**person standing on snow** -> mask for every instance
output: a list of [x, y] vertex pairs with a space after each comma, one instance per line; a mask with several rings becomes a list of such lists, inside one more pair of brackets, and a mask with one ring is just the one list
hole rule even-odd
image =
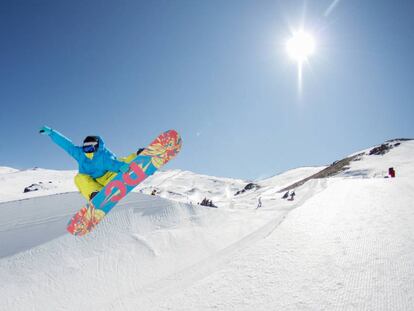
[[258, 203], [257, 208], [263, 207], [262, 206], [262, 204], [261, 197], [258, 198]]
[[294, 189], [290, 194], [290, 198], [287, 200], [292, 201], [293, 201], [295, 196], [296, 195]]
[[396, 175], [395, 170], [393, 167], [390, 167], [388, 170], [389, 177], [394, 178], [395, 178]]
[[76, 146], [67, 138], [57, 131], [45, 126], [43, 126], [38, 133], [49, 136], [51, 140], [63, 149], [78, 162], [79, 167], [79, 171], [74, 180], [75, 184], [83, 196], [89, 201], [107, 184], [120, 172], [127, 172], [129, 167], [129, 163], [144, 149], [142, 148], [126, 157], [118, 159], [110, 150], [106, 148], [104, 142], [100, 136], [87, 136], [84, 140], [82, 146]]

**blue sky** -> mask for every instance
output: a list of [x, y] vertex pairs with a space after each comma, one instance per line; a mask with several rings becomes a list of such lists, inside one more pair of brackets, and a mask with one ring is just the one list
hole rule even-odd
[[[356, 151], [392, 138], [414, 136], [413, 74], [414, 68], [414, 5], [411, 1], [243, 1], [24, 1], [3, 1], [0, 6], [0, 165], [19, 168], [40, 167], [58, 169], [76, 169], [76, 163], [47, 138], [38, 134], [39, 127], [45, 123], [80, 144], [86, 135], [97, 134], [102, 136], [111, 150], [121, 157], [148, 143], [159, 133], [172, 127], [182, 133], [184, 144], [182, 153], [168, 166], [210, 175], [252, 179], [268, 176], [299, 166], [325, 165]], [[302, 25], [315, 35], [317, 49], [303, 70], [303, 92], [298, 94], [296, 66], [286, 54], [284, 45], [292, 29]], [[325, 14], [333, 2], [336, 6]]]

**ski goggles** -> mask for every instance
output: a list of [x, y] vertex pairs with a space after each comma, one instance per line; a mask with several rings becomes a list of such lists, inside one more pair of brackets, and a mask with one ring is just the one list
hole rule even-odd
[[98, 142], [87, 142], [83, 144], [82, 148], [84, 153], [92, 153], [96, 151], [97, 151], [98, 147]]

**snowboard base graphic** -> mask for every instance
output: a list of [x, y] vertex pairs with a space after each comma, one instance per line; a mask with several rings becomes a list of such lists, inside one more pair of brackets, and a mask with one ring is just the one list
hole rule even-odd
[[133, 160], [129, 164], [129, 170], [125, 173], [118, 173], [100, 192], [77, 213], [71, 219], [68, 224], [67, 229], [72, 235], [82, 236], [94, 229], [97, 225], [114, 206], [133, 189], [146, 178], [154, 173], [161, 167], [175, 157], [180, 150], [182, 145], [182, 141], [180, 135], [174, 130], [169, 130], [160, 135]]

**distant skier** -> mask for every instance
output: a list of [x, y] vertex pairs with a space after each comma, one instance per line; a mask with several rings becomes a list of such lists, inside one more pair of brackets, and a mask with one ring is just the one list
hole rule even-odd
[[262, 204], [261, 197], [258, 198], [258, 203], [257, 208], [261, 208], [262, 206]]
[[289, 191], [287, 191], [282, 197], [282, 199], [287, 199], [289, 196]]
[[290, 198], [287, 200], [292, 201], [293, 201], [295, 196], [296, 195], [294, 189], [290, 194]]
[[137, 155], [145, 149], [142, 148], [126, 157], [118, 159], [110, 150], [106, 148], [104, 142], [100, 136], [87, 136], [84, 140], [82, 146], [76, 146], [67, 138], [57, 131], [45, 126], [40, 129], [39, 133], [49, 136], [51, 140], [63, 149], [78, 162], [79, 168], [79, 173], [74, 177], [75, 184], [81, 193], [87, 200], [91, 200], [98, 192], [116, 176], [118, 172], [125, 172], [129, 169], [127, 163], [131, 162]]
[[389, 177], [394, 178], [395, 178], [396, 174], [394, 169], [395, 168], [391, 167], [388, 169], [388, 173]]

